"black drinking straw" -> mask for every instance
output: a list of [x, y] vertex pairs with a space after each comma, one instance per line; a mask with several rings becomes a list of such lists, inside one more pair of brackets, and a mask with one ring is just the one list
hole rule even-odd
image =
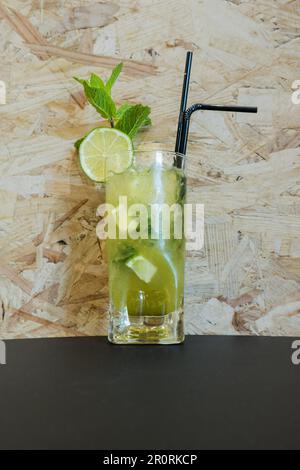
[[[186, 109], [189, 87], [192, 59], [193, 52], [188, 51], [186, 55], [186, 59], [184, 76], [181, 100], [176, 139], [175, 152], [186, 156], [187, 141], [188, 137], [190, 120], [191, 116], [195, 111], [202, 110], [230, 112], [257, 113], [257, 107], [239, 106], [213, 105], [197, 103]], [[176, 156], [174, 160], [174, 165], [177, 167], [181, 167], [181, 160], [179, 156]]]
[[214, 111], [229, 112], [255, 113], [257, 113], [257, 107], [239, 106], [229, 105], [231, 106], [221, 105], [213, 105], [198, 103], [196, 103], [186, 110], [183, 114], [182, 120], [181, 137], [179, 146], [177, 152], [186, 155], [187, 142], [188, 138], [190, 120], [191, 116], [195, 111], [202, 110]]
[[179, 152], [181, 141], [182, 131], [183, 119], [183, 115], [186, 110], [187, 101], [189, 88], [190, 77], [192, 61], [193, 53], [192, 51], [187, 51], [186, 58], [184, 75], [181, 100], [180, 109], [178, 119], [177, 135], [176, 137], [175, 152]]

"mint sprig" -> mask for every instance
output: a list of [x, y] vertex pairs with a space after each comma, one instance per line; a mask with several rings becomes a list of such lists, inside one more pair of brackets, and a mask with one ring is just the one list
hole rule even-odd
[[[112, 71], [110, 76], [106, 82], [96, 74], [92, 73], [89, 80], [74, 77], [74, 79], [80, 83], [83, 86], [86, 97], [88, 101], [104, 119], [107, 119], [110, 123], [111, 127], [115, 127], [126, 134], [132, 139], [133, 139], [140, 128], [151, 124], [151, 120], [149, 116], [151, 111], [150, 107], [139, 104], [124, 103], [118, 109], [111, 95], [112, 88], [116, 82], [123, 68], [123, 64], [119, 63]], [[74, 146], [78, 149], [85, 136], [84, 137], [76, 141]]]

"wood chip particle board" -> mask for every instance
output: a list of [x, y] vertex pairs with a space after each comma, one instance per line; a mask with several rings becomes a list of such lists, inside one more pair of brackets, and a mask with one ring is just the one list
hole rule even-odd
[[193, 115], [189, 140], [188, 181], [188, 200], [205, 204], [206, 233], [204, 250], [187, 253], [185, 309], [187, 333], [300, 335], [299, 307], [300, 291], [300, 108], [291, 102], [293, 80], [300, 80], [299, 51], [300, 2], [285, 0], [278, 1], [170, 0], [164, 2], [109, 0], [105, 2], [86, 0], [51, 1], [29, 0], [0, 0], [0, 23], [1, 79], [6, 83], [6, 104], [0, 104], [0, 333], [3, 338], [92, 335], [106, 334], [108, 293], [107, 284], [107, 268], [102, 246], [96, 239], [96, 208], [104, 199], [103, 187], [94, 185], [81, 174], [72, 143], [98, 124], [98, 116], [86, 102], [73, 76], [86, 76], [92, 71], [104, 75], [122, 59], [125, 63], [124, 73], [115, 89], [116, 101], [144, 102], [152, 107], [153, 127], [139, 135], [138, 143], [146, 146], [158, 141], [171, 150], [174, 145], [183, 67], [186, 49], [194, 49], [190, 102], [203, 101], [213, 103], [258, 105], [259, 115], [199, 113]]

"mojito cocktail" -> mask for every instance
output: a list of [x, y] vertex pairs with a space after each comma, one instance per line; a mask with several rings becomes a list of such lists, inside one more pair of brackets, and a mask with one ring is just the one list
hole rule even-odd
[[[183, 317], [184, 273], [185, 243], [183, 229], [183, 209], [186, 187], [184, 172], [178, 164], [178, 159], [184, 158], [169, 152], [155, 152], [137, 152], [134, 164], [124, 172], [109, 176], [106, 186], [106, 202], [110, 207], [111, 222], [116, 221], [116, 232], [107, 239], [107, 248], [109, 271], [110, 319], [109, 339], [116, 343], [177, 343], [183, 341]], [[174, 158], [177, 158], [177, 167], [174, 167]]]
[[191, 115], [199, 110], [257, 113], [257, 107], [218, 105], [196, 103], [187, 108], [187, 104], [192, 58], [192, 51], [187, 51], [176, 139], [175, 152], [155, 151], [135, 153], [134, 140], [139, 128], [151, 126], [150, 107], [137, 103], [124, 103], [120, 106], [112, 99], [112, 89], [122, 70], [122, 62], [116, 65], [106, 80], [94, 73], [88, 78], [73, 77], [83, 86], [86, 99], [106, 121], [75, 142], [82, 170], [92, 181], [106, 183], [106, 202], [109, 208], [98, 208], [98, 214], [103, 218], [97, 226], [97, 234], [100, 239], [108, 234], [102, 231], [102, 220], [108, 218], [109, 225], [107, 245], [109, 274], [110, 307], [109, 340], [115, 343], [160, 343], [167, 344], [178, 343], [184, 341], [183, 321], [184, 259], [185, 255], [184, 226], [184, 207], [186, 185], [184, 173], [184, 165]]

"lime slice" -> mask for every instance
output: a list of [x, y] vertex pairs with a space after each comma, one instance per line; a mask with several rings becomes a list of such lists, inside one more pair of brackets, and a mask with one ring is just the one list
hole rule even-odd
[[138, 255], [131, 258], [125, 263], [127, 267], [128, 267], [133, 270], [138, 277], [143, 281], [146, 283], [149, 283], [153, 277], [157, 270], [157, 269], [152, 263], [142, 256]]
[[96, 128], [88, 134], [79, 147], [79, 155], [82, 168], [85, 174], [94, 181], [99, 182], [105, 182], [110, 173], [122, 173], [131, 165], [133, 157], [133, 148], [131, 139], [125, 134], [117, 129], [109, 128]]

